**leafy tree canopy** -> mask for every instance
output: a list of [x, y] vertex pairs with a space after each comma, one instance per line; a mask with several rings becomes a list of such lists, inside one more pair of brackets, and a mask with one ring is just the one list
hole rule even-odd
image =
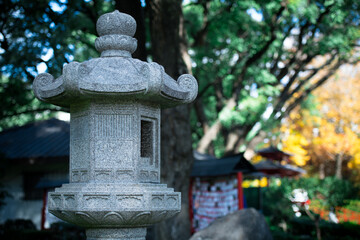
[[[360, 35], [359, 27], [360, 7], [358, 1], [309, 1], [305, 0], [281, 1], [193, 1], [184, 8], [188, 27], [190, 51], [194, 73], [199, 81], [199, 96], [195, 105], [193, 126], [198, 150], [202, 152], [210, 151], [220, 155], [224, 152], [238, 151], [240, 146], [263, 130], [268, 131], [297, 106], [315, 89], [324, 83], [342, 63], [357, 61], [355, 51]], [[325, 56], [327, 60], [321, 64], [316, 64], [320, 56]]]
[[355, 66], [343, 65], [329, 81], [315, 91], [313, 96], [319, 104], [313, 105], [313, 112], [306, 109], [297, 108], [283, 123], [281, 128], [282, 136], [282, 141], [285, 150], [291, 151], [296, 155], [297, 163], [307, 164], [310, 169], [318, 171], [321, 178], [334, 175], [340, 178], [345, 177], [352, 178], [356, 183], [359, 179], [360, 161], [360, 150], [359, 107], [359, 81], [360, 75], [358, 71], [359, 63]]
[[[117, 9], [122, 10], [134, 3], [143, 6], [145, 11], [145, 22], [150, 25], [147, 32], [153, 33], [145, 45], [153, 49], [152, 57], [166, 67], [174, 75], [185, 72], [183, 64], [177, 64], [184, 60], [191, 65], [193, 73], [199, 81], [199, 97], [194, 104], [192, 118], [193, 137], [198, 150], [218, 154], [237, 151], [249, 141], [249, 147], [265, 131], [277, 124], [304, 100], [314, 90], [323, 84], [342, 63], [356, 61], [356, 48], [360, 34], [359, 30], [360, 8], [358, 1], [352, 0], [327, 1], [323, 0], [250, 0], [239, 1], [227, 0], [194, 0], [183, 6], [184, 22], [180, 5], [181, 0], [148, 0], [142, 1], [128, 0], [124, 1], [96, 0], [2, 0], [0, 4], [0, 75], [1, 87], [0, 124], [1, 128], [48, 116], [59, 109], [37, 101], [31, 91], [32, 79], [43, 69], [58, 77], [64, 62], [81, 61], [98, 56], [94, 48], [95, 22], [101, 14]], [[168, 113], [162, 122], [165, 138], [162, 155], [167, 161], [170, 171], [161, 171], [166, 175], [168, 182], [185, 193], [191, 168], [191, 148], [186, 145], [188, 125], [186, 112], [181, 108]], [[189, 225], [186, 214], [181, 214], [176, 222], [169, 221], [169, 226]], [[144, 16], [137, 17], [138, 33], [146, 34], [140, 23]], [[171, 234], [175, 233], [181, 239], [187, 231], [181, 231], [171, 228]], [[139, 46], [144, 50], [145, 40], [136, 36]], [[327, 58], [320, 64], [316, 61], [319, 56]], [[183, 39], [185, 31], [188, 37]], [[185, 196], [183, 204], [187, 201]]]
[[23, 124], [28, 121], [43, 118], [60, 109], [36, 100], [32, 92], [31, 85], [34, 78], [39, 72], [48, 71], [56, 76], [60, 74], [63, 64], [74, 60], [83, 61], [91, 57], [98, 56], [93, 44], [95, 37], [95, 22], [99, 15], [114, 8], [110, 2], [106, 1], [99, 5], [97, 1], [87, 2], [78, 0], [72, 1], [54, 1], [46, 0], [34, 1], [26, 0], [22, 1], [6, 0], [0, 2], [0, 64], [1, 68], [0, 81], [0, 97], [1, 101], [0, 110], [0, 128]]
[[[215, 153], [219, 156], [225, 152], [235, 152], [264, 131], [268, 131], [297, 106], [315, 89], [324, 83], [342, 63], [357, 61], [356, 50], [360, 34], [359, 27], [359, 3], [354, 0], [330, 1], [320, 0], [263, 1], [199, 0], [192, 1], [183, 7], [193, 73], [199, 81], [199, 97], [194, 105], [192, 118], [193, 138], [199, 151]], [[25, 1], [5, 0], [0, 3], [0, 44], [1, 86], [0, 127], [5, 127], [44, 117], [59, 109], [37, 101], [31, 91], [31, 82], [41, 69], [59, 76], [62, 64], [73, 60], [82, 61], [98, 55], [93, 44], [96, 34], [94, 26], [97, 18], [103, 13], [110, 11], [121, 4], [111, 1], [55, 0]], [[327, 60], [321, 64], [316, 64], [319, 56], [325, 56]], [[141, 2], [147, 9], [148, 1]]]

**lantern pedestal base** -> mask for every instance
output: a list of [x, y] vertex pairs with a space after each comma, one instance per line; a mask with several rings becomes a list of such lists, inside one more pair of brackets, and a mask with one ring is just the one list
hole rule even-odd
[[124, 239], [131, 240], [145, 240], [146, 234], [146, 228], [90, 228], [92, 229], [87, 229], [86, 232], [87, 240], [126, 240]]
[[88, 229], [104, 229], [131, 228], [146, 227], [171, 217], [180, 212], [181, 206], [181, 194], [175, 191], [171, 188], [167, 188], [165, 184], [141, 183], [124, 183], [118, 182], [116, 183], [73, 183], [65, 184], [61, 187], [55, 189], [55, 192], [50, 192], [48, 196], [48, 210], [54, 215], [63, 220]]

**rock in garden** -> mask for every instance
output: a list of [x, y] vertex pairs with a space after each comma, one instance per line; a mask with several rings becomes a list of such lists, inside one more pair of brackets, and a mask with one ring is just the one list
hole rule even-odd
[[190, 240], [272, 240], [272, 235], [263, 215], [253, 208], [249, 208], [238, 211], [216, 220], [209, 226], [193, 235]]

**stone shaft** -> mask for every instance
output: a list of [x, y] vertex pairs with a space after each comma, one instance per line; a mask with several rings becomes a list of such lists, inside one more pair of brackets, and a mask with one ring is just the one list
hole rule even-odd
[[90, 240], [145, 240], [146, 232], [146, 228], [121, 228], [123, 229], [115, 228], [94, 228], [92, 229], [87, 229], [86, 231], [87, 239]]

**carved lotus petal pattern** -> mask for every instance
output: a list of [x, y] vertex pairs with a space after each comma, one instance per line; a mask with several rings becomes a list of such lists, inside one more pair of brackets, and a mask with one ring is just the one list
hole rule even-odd
[[116, 212], [110, 212], [108, 213], [107, 213], [103, 216], [102, 221], [106, 223], [109, 222], [123, 222], [124, 220], [124, 218], [120, 213]]
[[131, 53], [135, 52], [135, 51], [137, 47], [137, 40], [131, 37], [124, 35], [106, 35], [101, 37], [100, 37], [95, 40], [95, 45], [96, 49], [100, 52], [102, 52], [106, 50], [123, 50], [127, 51]]

